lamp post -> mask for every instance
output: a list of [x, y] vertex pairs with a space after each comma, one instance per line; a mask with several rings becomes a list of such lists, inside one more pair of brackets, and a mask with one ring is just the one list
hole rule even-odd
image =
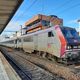
[[21, 37], [22, 35], [22, 25], [20, 25], [21, 29]]
[[[23, 51], [23, 39], [21, 39], [21, 43], [22, 49]], [[20, 25], [21, 27], [21, 36], [23, 35], [22, 32], [22, 28], [23, 30], [22, 25]]]

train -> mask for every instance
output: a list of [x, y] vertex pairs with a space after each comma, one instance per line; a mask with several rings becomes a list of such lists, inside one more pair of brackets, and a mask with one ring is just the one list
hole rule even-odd
[[80, 38], [77, 32], [74, 28], [66, 27], [62, 27], [58, 25], [55, 25], [55, 26], [48, 28], [44, 30], [37, 31], [33, 33], [28, 34], [20, 36], [21, 37], [15, 37], [17, 38], [7, 40], [0, 42], [0, 46], [1, 45], [14, 48], [18, 48], [22, 49], [26, 52], [31, 53], [36, 53], [37, 55], [37, 53], [42, 56], [44, 57], [53, 58], [57, 61], [64, 61], [62, 62], [74, 61], [76, 62], [80, 60]]

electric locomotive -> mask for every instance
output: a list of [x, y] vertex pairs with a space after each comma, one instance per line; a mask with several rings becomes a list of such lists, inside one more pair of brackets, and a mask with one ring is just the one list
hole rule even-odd
[[74, 28], [66, 27], [61, 27], [61, 30], [65, 38], [66, 42], [66, 47], [65, 54], [66, 52], [65, 57], [66, 58], [69, 60], [73, 60], [72, 61], [76, 60], [76, 61], [80, 59], [80, 38], [77, 32]]
[[51, 27], [44, 30], [37, 31], [33, 33], [28, 34], [18, 37], [17, 37], [14, 39], [9, 40], [1, 42], [0, 44], [3, 45], [10, 47], [18, 48], [22, 48], [25, 52], [27, 52], [31, 53], [35, 51], [42, 53], [43, 51], [43, 56], [45, 53], [45, 57], [47, 54], [47, 56], [51, 55], [52, 57], [50, 58], [55, 57], [56, 57], [56, 59], [64, 61], [71, 61], [76, 62], [74, 61], [79, 61], [80, 57], [80, 40], [79, 36], [77, 32], [74, 28], [66, 27], [61, 27], [58, 25]]

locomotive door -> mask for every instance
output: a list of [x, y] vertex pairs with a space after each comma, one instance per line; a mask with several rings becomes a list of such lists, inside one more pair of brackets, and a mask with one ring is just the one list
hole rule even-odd
[[[59, 57], [61, 55], [59, 54], [60, 52], [59, 52], [60, 51], [60, 43], [58, 38], [57, 35], [55, 34], [55, 31], [53, 35], [53, 32], [48, 32], [48, 44], [47, 45], [48, 45], [47, 50], [50, 53], [54, 55]], [[55, 36], [54, 36], [55, 35]]]
[[53, 53], [53, 48], [55, 48], [54, 37], [53, 33], [51, 31], [49, 32], [48, 33], [48, 39], [47, 46], [47, 50], [49, 53]]
[[17, 48], [17, 38], [16, 40], [15, 38], [14, 43], [15, 48]]

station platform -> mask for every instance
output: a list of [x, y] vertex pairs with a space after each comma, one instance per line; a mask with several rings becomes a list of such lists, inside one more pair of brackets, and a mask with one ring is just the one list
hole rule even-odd
[[2, 54], [0, 51], [0, 80], [21, 80], [21, 79], [15, 71], [8, 62]]

